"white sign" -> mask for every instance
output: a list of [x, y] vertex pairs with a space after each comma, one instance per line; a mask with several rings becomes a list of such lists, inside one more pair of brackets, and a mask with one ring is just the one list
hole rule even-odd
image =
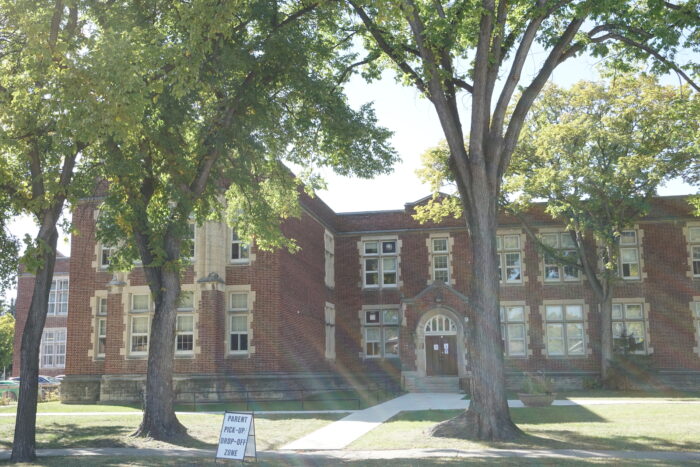
[[224, 458], [242, 460], [246, 457], [256, 457], [255, 436], [253, 418], [253, 414], [249, 413], [243, 413], [225, 412], [217, 451], [216, 458]]

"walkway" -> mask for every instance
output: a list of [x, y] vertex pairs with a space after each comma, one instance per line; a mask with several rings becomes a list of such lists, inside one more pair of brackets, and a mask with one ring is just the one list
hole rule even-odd
[[[468, 408], [469, 400], [463, 400], [464, 394], [430, 393], [410, 393], [378, 405], [353, 413], [316, 431], [282, 447], [283, 450], [336, 450], [344, 448], [354, 441], [402, 411], [464, 409]], [[616, 399], [598, 398], [574, 398], [554, 401], [553, 405], [561, 406], [654, 403], [669, 403], [700, 404], [700, 401], [665, 400], [641, 398]], [[508, 406], [514, 408], [525, 407], [520, 400], [508, 400]]]
[[[271, 461], [280, 460], [302, 460], [313, 461], [315, 465], [337, 465], [339, 461], [356, 461], [376, 459], [425, 459], [434, 458], [449, 459], [520, 458], [543, 459], [547, 458], [590, 459], [598, 458], [609, 459], [631, 459], [663, 461], [675, 463], [684, 462], [700, 462], [700, 452], [664, 451], [618, 451], [573, 449], [557, 450], [492, 449], [476, 450], [441, 449], [412, 449], [406, 450], [358, 451], [314, 451], [304, 452], [264, 451], [258, 452], [258, 458]], [[74, 448], [72, 449], [37, 449], [38, 458], [58, 456], [68, 457], [79, 456], [85, 457], [96, 456], [120, 456], [173, 458], [173, 465], [177, 465], [183, 461], [176, 459], [197, 457], [214, 458], [216, 450], [177, 448], [173, 449], [113, 448]], [[0, 450], [0, 460], [8, 460], [11, 454], [11, 450]]]

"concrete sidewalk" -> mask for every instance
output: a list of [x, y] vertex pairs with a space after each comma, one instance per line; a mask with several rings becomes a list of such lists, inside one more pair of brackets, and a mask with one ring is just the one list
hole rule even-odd
[[[465, 464], [469, 458], [478, 459], [490, 458], [569, 459], [628, 459], [644, 461], [654, 461], [700, 463], [700, 452], [690, 451], [623, 451], [564, 449], [557, 450], [497, 449], [471, 450], [447, 449], [411, 449], [407, 450], [349, 451], [311, 451], [301, 452], [279, 451], [258, 451], [258, 458], [270, 461], [280, 460], [313, 461], [315, 465], [338, 465], [339, 461], [357, 461], [377, 459], [461, 459]], [[181, 448], [170, 449], [114, 448], [71, 448], [67, 449], [37, 449], [38, 458], [60, 456], [64, 457], [121, 456], [173, 458], [173, 465], [178, 465], [182, 458], [214, 458], [216, 450]], [[0, 460], [8, 460], [12, 451], [0, 450]]]
[[283, 450], [329, 450], [342, 449], [352, 442], [402, 411], [413, 410], [425, 410], [466, 409], [469, 401], [464, 399], [464, 394], [426, 393], [410, 393], [360, 411], [355, 412], [312, 433], [282, 447]]

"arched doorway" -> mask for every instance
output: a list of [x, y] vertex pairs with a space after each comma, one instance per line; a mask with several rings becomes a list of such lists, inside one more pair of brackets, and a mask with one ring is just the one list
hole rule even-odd
[[443, 314], [437, 314], [428, 320], [425, 324], [424, 333], [425, 338], [426, 376], [454, 376], [458, 375], [458, 358], [457, 335], [457, 327], [451, 318]]

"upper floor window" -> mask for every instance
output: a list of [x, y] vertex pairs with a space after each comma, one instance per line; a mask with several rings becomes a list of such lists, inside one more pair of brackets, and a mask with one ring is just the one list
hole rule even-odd
[[[569, 265], [563, 265], [551, 254], [545, 253], [543, 260], [544, 279], [546, 282], [573, 281], [579, 280], [579, 270], [575, 266]], [[541, 235], [542, 243], [553, 249], [559, 250], [562, 255], [573, 258], [577, 256], [577, 251], [573, 240], [568, 232], [560, 232], [556, 233], [546, 233]]]
[[397, 240], [378, 240], [376, 241], [365, 241], [363, 245], [364, 287], [397, 287], [398, 275]]
[[326, 286], [330, 287], [334, 287], [334, 237], [327, 229], [324, 233], [324, 252], [325, 274], [325, 282]]
[[399, 309], [377, 309], [364, 311], [364, 324], [365, 356], [369, 358], [395, 358], [399, 356]]
[[688, 241], [690, 245], [690, 253], [692, 264], [692, 273], [694, 277], [700, 277], [700, 227], [688, 227]]
[[509, 357], [526, 356], [527, 352], [526, 332], [525, 311], [524, 306], [500, 306], [501, 333], [504, 352], [504, 355]]
[[67, 315], [68, 309], [69, 279], [53, 279], [51, 286], [48, 303], [48, 315]]
[[620, 246], [620, 274], [623, 279], [629, 280], [640, 279], [640, 270], [639, 247], [638, 234], [636, 230], [622, 230], [619, 240]]
[[499, 281], [507, 283], [522, 283], [522, 274], [521, 263], [522, 259], [521, 244], [521, 239], [519, 234], [510, 234], [508, 235], [497, 235], [496, 239], [497, 243], [497, 249], [499, 272]]
[[642, 303], [617, 303], [612, 305], [612, 322], [613, 348], [615, 352], [622, 353], [638, 353], [643, 354], [647, 352], [646, 333], [646, 325], [644, 312]]
[[187, 257], [190, 261], [194, 260], [196, 252], [196, 227], [194, 223], [189, 223], [188, 225], [187, 238], [187, 242], [189, 247], [187, 251], [188, 255]]
[[431, 238], [430, 244], [431, 248], [431, 255], [432, 277], [433, 281], [441, 281], [448, 284], [450, 280], [449, 242], [447, 237], [440, 237], [438, 238]]
[[583, 306], [578, 304], [572, 305], [555, 304], [545, 306], [545, 321], [546, 347], [547, 355], [552, 356], [570, 356], [585, 355], [584, 313]]
[[245, 263], [249, 262], [250, 254], [249, 249], [249, 245], [241, 240], [238, 236], [236, 232], [232, 232], [231, 255], [231, 261], [235, 263]]
[[101, 245], [100, 250], [100, 269], [107, 269], [110, 264], [110, 258], [114, 252], [114, 248], [105, 245]]

